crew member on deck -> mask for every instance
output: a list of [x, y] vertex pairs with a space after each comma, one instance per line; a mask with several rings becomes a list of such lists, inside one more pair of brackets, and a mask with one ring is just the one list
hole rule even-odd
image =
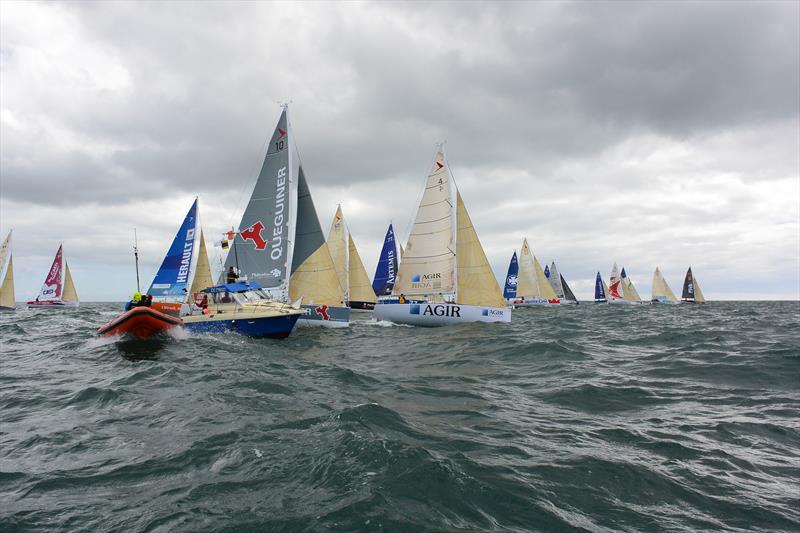
[[404, 294], [401, 293], [398, 299], [398, 303], [400, 304], [404, 304], [406, 303], [406, 299], [404, 295]]
[[227, 270], [226, 278], [226, 282], [229, 283], [234, 283], [238, 280], [238, 275], [236, 271], [233, 266], [230, 266], [228, 272]]
[[132, 298], [129, 302], [126, 303], [125, 307], [125, 311], [127, 311], [134, 307], [139, 306], [142, 295], [141, 293], [137, 291], [137, 292], [133, 293]]

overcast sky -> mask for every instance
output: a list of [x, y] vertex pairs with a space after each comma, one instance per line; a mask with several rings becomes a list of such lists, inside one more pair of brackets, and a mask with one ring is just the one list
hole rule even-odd
[[136, 288], [132, 254], [133, 227], [138, 231], [144, 285], [149, 284], [195, 194], [200, 196], [201, 218], [209, 245], [231, 224], [237, 225], [253, 186], [282, 101], [291, 100], [291, 120], [322, 225], [327, 230], [339, 202], [371, 276], [389, 220], [405, 240], [437, 142], [445, 140], [452, 171], [498, 279], [504, 278], [510, 256], [526, 236], [540, 262], [555, 261], [580, 298], [591, 298], [595, 271], [608, 275], [613, 261], [625, 266], [644, 297], [649, 297], [653, 270], [658, 265], [676, 293], [690, 264], [708, 299], [797, 299], [800, 287], [800, 2], [707, 2], [322, 3], [210, 2], [0, 3], [0, 239], [13, 227], [17, 300], [33, 299], [62, 240], [81, 300], [123, 300]]

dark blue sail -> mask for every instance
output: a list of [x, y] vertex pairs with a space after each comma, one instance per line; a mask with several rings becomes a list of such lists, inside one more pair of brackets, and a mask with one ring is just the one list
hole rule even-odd
[[185, 289], [188, 282], [192, 265], [197, 219], [196, 215], [197, 207], [197, 200], [195, 200], [186, 216], [171, 245], [148, 291], [153, 297], [182, 297], [186, 295]]
[[606, 297], [601, 276], [598, 271], [596, 278], [595, 289], [595, 300], [606, 300]]
[[516, 252], [514, 252], [511, 259], [509, 266], [504, 289], [504, 298], [509, 299], [516, 298], [518, 274], [519, 266]]
[[624, 267], [623, 267], [620, 274], [620, 277], [624, 279], [625, 277], [626, 279], [627, 275]]
[[375, 293], [378, 296], [391, 294], [398, 269], [398, 256], [392, 224], [390, 224], [386, 234], [383, 246], [377, 266], [372, 286]]
[[550, 271], [548, 265], [545, 265], [544, 269], [544, 273], [546, 277], [546, 278], [550, 279]]

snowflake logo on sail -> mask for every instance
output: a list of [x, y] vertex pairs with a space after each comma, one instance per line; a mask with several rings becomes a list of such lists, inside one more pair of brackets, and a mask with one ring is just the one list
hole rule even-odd
[[281, 272], [279, 269], [275, 268], [274, 269], [270, 271], [270, 273], [273, 277], [278, 278], [281, 276]]
[[516, 275], [512, 275], [507, 277], [507, 284], [511, 286], [517, 286], [518, 279]]

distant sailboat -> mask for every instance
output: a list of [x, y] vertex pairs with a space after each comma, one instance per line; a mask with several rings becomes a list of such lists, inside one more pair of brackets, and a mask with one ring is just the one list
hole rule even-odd
[[607, 303], [608, 301], [609, 290], [599, 271], [598, 271], [596, 276], [595, 289], [595, 294], [594, 299], [595, 303]]
[[[607, 296], [607, 302], [610, 304], [618, 304], [631, 305], [635, 304], [632, 294], [627, 287], [625, 280], [620, 274], [616, 262], [614, 262], [606, 294]], [[627, 297], [626, 296], [626, 290], [628, 290]]]
[[706, 300], [697, 281], [693, 276], [691, 267], [689, 267], [685, 277], [681, 299], [682, 303], [706, 303]]
[[394, 232], [392, 224], [390, 224], [386, 233], [377, 266], [372, 286], [374, 292], [378, 297], [383, 296], [390, 295], [395, 282], [399, 261]]
[[438, 326], [469, 322], [511, 322], [511, 311], [507, 307], [459, 191], [453, 184], [443, 149], [439, 147], [421, 199], [393, 290], [398, 302], [379, 301], [374, 308], [374, 317], [379, 320], [424, 326]]
[[38, 295], [35, 300], [27, 302], [28, 307], [34, 308], [74, 308], [79, 306], [79, 301], [68, 265], [66, 261], [63, 257], [63, 245], [60, 245], [57, 251], [53, 262]]
[[516, 295], [512, 302], [514, 307], [523, 307], [543, 305], [558, 305], [560, 301], [538, 260], [531, 252], [527, 239], [525, 237], [520, 251]]
[[15, 309], [16, 305], [14, 288], [13, 269], [13, 259], [11, 251], [11, 231], [10, 231], [0, 247], [0, 275], [2, 275], [3, 282], [0, 286], [0, 311], [10, 311]]
[[506, 301], [511, 302], [516, 299], [518, 282], [519, 265], [516, 250], [512, 256], [508, 269], [504, 289], [503, 296]]
[[625, 300], [634, 304], [640, 304], [644, 303], [641, 298], [638, 292], [633, 284], [631, 279], [627, 275], [624, 267], [623, 267], [620, 274], [620, 278], [622, 279], [622, 284], [621, 282], [623, 296]]
[[552, 262], [549, 268], [545, 266], [545, 274], [559, 299], [561, 304], [578, 304], [577, 299], [564, 278], [557, 269], [555, 262]]
[[653, 278], [651, 303], [672, 304], [678, 304], [679, 301], [667, 283], [658, 267], [656, 267]]
[[325, 240], [294, 139], [294, 133], [288, 117], [288, 106], [284, 105], [270, 142], [259, 176], [239, 226], [241, 230], [234, 236], [233, 251], [228, 253], [224, 269], [234, 266], [249, 283], [256, 282], [276, 300], [287, 303], [299, 301], [309, 313], [298, 321], [298, 325], [316, 325], [330, 327], [345, 327], [349, 325], [350, 309], [346, 305], [328, 245]]
[[345, 296], [345, 300], [351, 309], [371, 310], [375, 306], [376, 297], [356, 247], [351, 233], [344, 220], [341, 206], [338, 206], [332, 222], [327, 241], [341, 288]]

